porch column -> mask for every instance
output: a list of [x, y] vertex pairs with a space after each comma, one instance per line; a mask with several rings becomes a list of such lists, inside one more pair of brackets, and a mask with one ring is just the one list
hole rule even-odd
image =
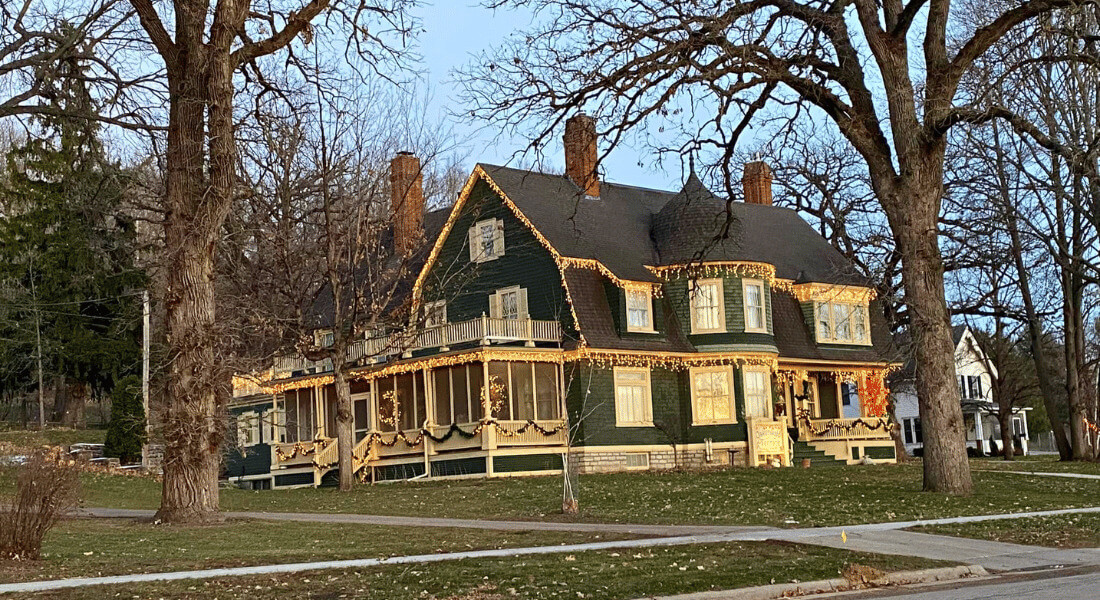
[[323, 437], [325, 424], [327, 418], [323, 388], [321, 385], [314, 385], [313, 390], [314, 412], [315, 416], [314, 423], [314, 440]]
[[[482, 360], [483, 380], [481, 392], [482, 411], [484, 416], [484, 420], [488, 421], [494, 419], [494, 417], [491, 412], [490, 389], [490, 383], [488, 365], [488, 361]], [[492, 450], [496, 448], [496, 429], [491, 426], [486, 426], [482, 431], [482, 447], [486, 450]], [[491, 466], [491, 457], [487, 457], [487, 461]]]
[[988, 453], [988, 450], [985, 445], [984, 433], [982, 421], [983, 421], [982, 415], [979, 410], [975, 410], [974, 415], [976, 445], [977, 449], [984, 453]]

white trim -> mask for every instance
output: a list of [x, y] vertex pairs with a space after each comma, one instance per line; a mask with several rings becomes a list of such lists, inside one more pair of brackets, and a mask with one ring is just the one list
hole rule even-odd
[[[630, 367], [613, 367], [614, 389], [614, 404], [616, 423], [616, 427], [644, 427], [653, 426], [652, 407], [652, 388], [650, 372], [650, 368]], [[629, 374], [644, 374], [644, 395], [641, 408], [642, 415], [640, 420], [620, 420], [620, 400], [619, 395], [620, 375]], [[629, 387], [637, 387], [633, 385]]]
[[[767, 304], [766, 296], [767, 288], [764, 281], [759, 279], [745, 278], [741, 280], [742, 286], [742, 297], [744, 324], [744, 331], [748, 333], [768, 333]], [[748, 288], [757, 287], [760, 291], [760, 305], [759, 309], [760, 313], [760, 327], [753, 328], [749, 326], [749, 320], [750, 308], [748, 304]]]
[[[689, 381], [691, 401], [692, 425], [732, 424], [737, 422], [735, 395], [733, 375], [733, 367], [728, 366], [704, 367], [694, 367], [689, 369]], [[726, 419], [701, 419], [697, 414], [698, 404], [696, 380], [698, 374], [721, 373], [725, 375], [730, 417]]]
[[[726, 331], [724, 296], [724, 283], [722, 278], [708, 278], [689, 281], [689, 294], [690, 300], [689, 305], [691, 330], [691, 334], [721, 333]], [[712, 328], [704, 328], [697, 325], [695, 301], [697, 297], [696, 291], [704, 285], [709, 286], [713, 285], [717, 291], [715, 300], [717, 307], [717, 326]]]

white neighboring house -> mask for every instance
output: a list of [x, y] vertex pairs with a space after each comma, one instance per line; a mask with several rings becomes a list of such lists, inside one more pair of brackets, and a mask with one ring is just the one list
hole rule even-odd
[[[953, 339], [955, 346], [955, 369], [963, 412], [967, 446], [988, 455], [992, 449], [990, 441], [991, 436], [996, 440], [996, 449], [1000, 448], [1001, 430], [992, 396], [992, 383], [996, 373], [995, 367], [984, 359], [984, 355], [970, 329], [965, 324], [953, 327]], [[901, 375], [894, 378], [891, 388], [895, 399], [895, 414], [902, 427], [902, 436], [906, 449], [910, 454], [923, 447], [922, 429], [919, 416], [918, 401], [912, 376], [913, 368], [910, 363]], [[1014, 408], [1012, 423], [1015, 442], [1025, 455], [1028, 450], [1027, 412], [1031, 407]]]

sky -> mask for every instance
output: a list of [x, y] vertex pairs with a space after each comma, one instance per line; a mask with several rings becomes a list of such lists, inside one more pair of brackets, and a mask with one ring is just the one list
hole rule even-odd
[[[431, 4], [425, 4], [418, 10], [424, 30], [418, 41], [433, 100], [432, 110], [437, 117], [462, 108], [457, 98], [460, 88], [453, 79], [452, 71], [470, 63], [479, 52], [491, 50], [505, 40], [513, 31], [521, 31], [529, 27], [532, 17], [530, 13], [504, 10], [493, 11], [477, 5], [470, 0], [436, 0]], [[638, 166], [639, 161], [649, 163], [653, 157], [641, 155], [625, 145], [613, 150], [603, 164], [607, 180], [638, 186], [674, 190], [680, 187], [680, 172], [666, 173]], [[524, 148], [527, 140], [502, 138], [496, 139], [497, 131], [485, 130], [483, 124], [456, 121], [451, 122], [466, 143], [468, 155], [467, 166], [471, 169], [476, 162], [495, 164], [515, 164], [514, 153]], [[546, 159], [560, 172], [564, 164], [559, 145]]]

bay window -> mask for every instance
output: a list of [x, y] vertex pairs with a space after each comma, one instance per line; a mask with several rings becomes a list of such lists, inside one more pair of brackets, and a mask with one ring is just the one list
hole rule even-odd
[[743, 279], [742, 284], [744, 303], [745, 332], [767, 333], [767, 325], [765, 303], [765, 288], [763, 280], [749, 279]]

